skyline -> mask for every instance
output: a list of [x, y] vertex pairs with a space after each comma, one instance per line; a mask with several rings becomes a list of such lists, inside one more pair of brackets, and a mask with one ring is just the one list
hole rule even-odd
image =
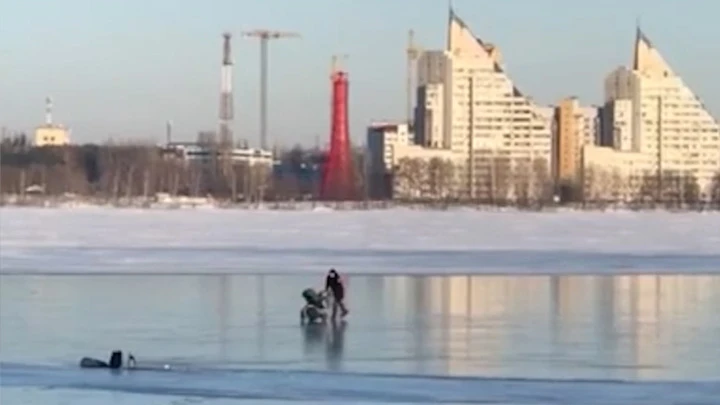
[[[14, 16], [0, 30], [0, 76], [10, 79], [0, 81], [0, 97], [0, 126], [29, 133], [43, 121], [45, 96], [54, 97], [56, 120], [72, 128], [74, 142], [101, 142], [108, 138], [164, 140], [165, 122], [172, 119], [176, 140], [193, 140], [198, 131], [217, 128], [217, 102], [220, 85], [222, 32], [229, 29], [234, 35], [236, 139], [248, 139], [254, 147], [258, 142], [258, 42], [239, 38], [240, 31], [257, 28], [299, 31], [304, 38], [270, 46], [269, 133], [271, 142], [313, 144], [317, 135], [322, 146], [329, 140], [330, 55], [338, 52], [351, 55], [345, 63], [349, 72], [351, 138], [354, 144], [363, 144], [365, 128], [372, 120], [402, 121], [405, 116], [405, 44], [408, 29], [415, 29], [416, 41], [425, 49], [441, 49], [446, 39], [447, 3], [425, 0], [398, 0], [381, 8], [377, 0], [358, 3], [315, 0], [321, 7], [300, 7], [291, 1], [269, 0], [261, 3], [216, 1], [212, 8], [179, 1], [157, 0], [142, 10], [137, 0], [125, 1], [125, 7], [110, 4], [104, 11], [88, 10], [89, 1], [70, 0], [59, 6], [48, 0], [34, 0], [11, 6], [0, 5], [1, 15]], [[711, 16], [720, 12], [720, 6], [698, 0], [681, 10], [677, 4], [664, 4], [650, 8], [648, 0], [638, 0], [631, 5], [609, 0], [596, 10], [564, 0], [553, 1], [553, 13], [547, 14], [551, 2], [534, 3], [523, 9], [506, 5], [490, 7], [482, 2], [455, 0], [452, 7], [474, 30], [478, 36], [501, 47], [509, 74], [522, 91], [541, 105], [555, 104], [567, 96], [578, 96], [583, 105], [601, 104], [604, 77], [619, 65], [630, 65], [637, 17], [641, 16], [641, 27], [676, 70], [707, 105], [716, 118], [720, 115], [720, 83], [713, 78], [720, 69], [720, 50], [710, 41], [720, 36], [720, 28], [713, 26]], [[51, 28], [58, 15], [70, 18], [60, 26], [69, 32], [53, 32]], [[258, 18], [236, 18], [245, 8]], [[282, 4], [288, 15], [272, 13]], [[36, 18], [37, 26], [23, 23]], [[42, 66], [34, 62], [47, 55]], [[46, 13], [35, 12], [42, 6]]]

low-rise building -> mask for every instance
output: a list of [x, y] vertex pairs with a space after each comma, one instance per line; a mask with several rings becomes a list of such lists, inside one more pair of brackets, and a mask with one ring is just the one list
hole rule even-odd
[[366, 171], [369, 184], [368, 191], [370, 197], [379, 199], [390, 198], [402, 199], [419, 198], [446, 198], [452, 195], [456, 187], [456, 172], [454, 168], [457, 162], [457, 155], [449, 149], [426, 147], [415, 143], [415, 136], [406, 123], [383, 123], [372, 123], [367, 130], [367, 152], [368, 160]]
[[260, 164], [261, 165], [272, 166], [274, 161], [272, 152], [264, 150], [252, 148], [234, 148], [225, 152], [211, 146], [202, 144], [187, 142], [174, 142], [166, 145], [163, 150], [165, 156], [173, 156], [189, 163], [210, 163], [214, 159], [222, 160], [226, 154], [233, 163], [244, 163], [252, 165]]
[[48, 146], [59, 146], [68, 145], [70, 141], [69, 131], [62, 126], [55, 124], [48, 124], [37, 127], [34, 134], [34, 144], [39, 147]]
[[583, 168], [582, 185], [584, 199], [591, 201], [622, 201], [626, 202], [635, 201], [652, 192], [656, 175], [653, 169], [655, 163], [648, 156], [641, 153], [629, 151], [618, 151], [612, 148], [595, 145], [585, 145], [582, 150], [582, 164]]
[[70, 143], [70, 131], [62, 125], [54, 123], [52, 117], [52, 99], [48, 96], [46, 99], [46, 120], [44, 124], [36, 128], [34, 135], [34, 144], [39, 147], [48, 146], [62, 146]]
[[367, 130], [366, 141], [366, 149], [367, 161], [365, 169], [368, 186], [368, 194], [370, 198], [377, 199], [391, 198], [392, 192], [393, 152], [395, 145], [411, 145], [414, 136], [407, 123], [375, 122], [370, 125]]
[[448, 149], [430, 148], [419, 145], [405, 145], [397, 144], [392, 146], [392, 183], [393, 199], [446, 199], [456, 196], [458, 186], [457, 182], [458, 174], [456, 169], [462, 157]]

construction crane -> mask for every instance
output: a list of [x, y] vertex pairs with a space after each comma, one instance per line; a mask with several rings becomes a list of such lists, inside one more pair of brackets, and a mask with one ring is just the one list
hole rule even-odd
[[258, 29], [241, 33], [245, 37], [257, 38], [260, 42], [260, 148], [267, 151], [267, 98], [268, 76], [268, 44], [270, 40], [289, 38], [299, 38], [300, 34], [293, 32], [288, 32], [274, 31], [263, 29]]
[[406, 95], [406, 108], [407, 122], [409, 127], [412, 126], [413, 121], [413, 99], [412, 95], [413, 91], [413, 72], [414, 64], [422, 53], [422, 49], [415, 44], [414, 37], [414, 32], [411, 28], [408, 33], [408, 41], [406, 49], [407, 58], [406, 87], [407, 94]]

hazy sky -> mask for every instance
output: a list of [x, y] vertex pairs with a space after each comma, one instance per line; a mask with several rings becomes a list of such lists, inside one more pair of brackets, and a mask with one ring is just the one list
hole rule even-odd
[[[270, 52], [269, 132], [271, 139], [285, 144], [326, 142], [329, 130], [329, 60], [333, 53], [349, 54], [351, 136], [354, 143], [364, 143], [366, 125], [372, 120], [405, 118], [405, 44], [408, 29], [414, 28], [417, 40], [426, 48], [440, 48], [444, 45], [447, 16], [447, 0], [1, 0], [0, 5], [0, 126], [29, 132], [44, 120], [44, 98], [51, 94], [55, 104], [55, 120], [72, 127], [75, 142], [102, 141], [109, 137], [164, 140], [165, 120], [173, 120], [175, 139], [193, 140], [198, 130], [216, 129], [222, 32], [229, 29], [234, 35], [236, 138], [248, 138], [253, 146], [258, 144], [258, 42], [238, 35], [244, 30], [266, 28], [301, 32], [303, 38], [272, 42]], [[567, 95], [575, 95], [588, 105], [601, 102], [603, 77], [618, 65], [630, 63], [636, 20], [640, 16], [644, 31], [674, 68], [720, 118], [720, 3], [716, 0], [453, 0], [456, 11], [472, 28], [476, 35], [501, 47], [508, 71], [520, 88], [543, 105], [553, 103]]]

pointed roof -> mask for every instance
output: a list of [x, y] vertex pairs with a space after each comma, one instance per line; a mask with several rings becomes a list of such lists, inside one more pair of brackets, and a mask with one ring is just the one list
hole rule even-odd
[[649, 38], [645, 34], [638, 25], [636, 29], [636, 36], [632, 69], [641, 73], [652, 76], [673, 76], [674, 72], [657, 49], [653, 45]]
[[[452, 54], [460, 54], [487, 59], [493, 66], [495, 71], [501, 73], [505, 73], [500, 64], [498, 58], [499, 54], [494, 46], [488, 43], [484, 43], [481, 39], [475, 36], [469, 27], [455, 12], [451, 4], [449, 7], [449, 15], [447, 39], [446, 50]], [[514, 92], [516, 96], [522, 96], [522, 94], [516, 86], [514, 86]]]
[[470, 55], [477, 56], [483, 56], [487, 55], [482, 43], [472, 32], [469, 27], [455, 12], [451, 5], [449, 11], [448, 32], [446, 50], [455, 53], [459, 52]]

